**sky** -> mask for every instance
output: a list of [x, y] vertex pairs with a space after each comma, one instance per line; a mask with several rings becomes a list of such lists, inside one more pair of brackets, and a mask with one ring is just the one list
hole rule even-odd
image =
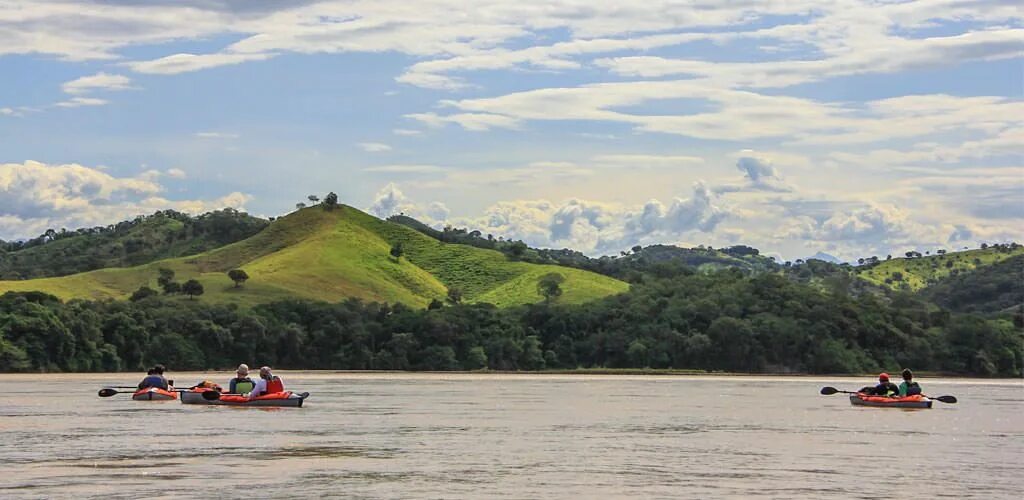
[[194, 213], [232, 206], [263, 217], [285, 214], [311, 194], [338, 193], [340, 201], [382, 217], [401, 212], [437, 226], [451, 224], [544, 247], [571, 248], [593, 255], [614, 254], [638, 244], [751, 245], [783, 260], [824, 252], [844, 259], [1020, 240], [1024, 232], [1024, 8], [1014, 1], [680, 1], [608, 2], [597, 0], [349, 1], [189, 0], [87, 1], [0, 0], [0, 239], [26, 238], [53, 229], [103, 225], [168, 208]]

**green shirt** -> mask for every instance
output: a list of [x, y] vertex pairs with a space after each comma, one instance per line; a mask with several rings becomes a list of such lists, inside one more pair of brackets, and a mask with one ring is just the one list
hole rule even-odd
[[[906, 396], [908, 395], [908, 391], [910, 386], [906, 380], [904, 380], [899, 386], [899, 394], [901, 397]], [[915, 382], [911, 382], [915, 385], [920, 386]]]

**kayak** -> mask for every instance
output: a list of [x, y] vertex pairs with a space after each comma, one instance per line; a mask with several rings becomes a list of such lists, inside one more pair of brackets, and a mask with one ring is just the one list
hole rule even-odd
[[217, 405], [247, 407], [301, 407], [304, 401], [309, 395], [308, 393], [294, 393], [290, 391], [268, 394], [251, 399], [235, 394], [222, 394], [218, 400], [206, 400], [203, 395], [208, 389], [199, 388], [194, 390], [181, 393], [181, 403], [188, 404]]
[[136, 401], [162, 401], [179, 399], [177, 394], [179, 393], [158, 388], [152, 387], [141, 389], [133, 393], [132, 399]]
[[890, 397], [869, 395], [864, 393], [850, 394], [850, 401], [853, 406], [862, 406], [886, 408], [911, 408], [926, 409], [932, 407], [932, 400], [922, 395], [916, 395], [900, 397]]

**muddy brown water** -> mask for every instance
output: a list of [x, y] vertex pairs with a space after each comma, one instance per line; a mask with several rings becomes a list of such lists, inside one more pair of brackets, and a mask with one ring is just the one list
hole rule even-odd
[[[50, 375], [0, 375], [0, 498], [286, 498], [290, 497], [421, 498], [1019, 498], [1024, 486], [1024, 384], [1019, 380], [922, 379], [927, 394], [953, 394], [961, 400], [955, 406], [937, 402], [932, 410], [903, 410], [851, 407], [845, 395], [822, 396], [817, 393], [823, 384], [853, 390], [871, 380], [835, 378], [425, 374], [282, 372], [289, 388], [312, 393], [302, 409], [256, 409], [183, 405], [179, 402], [133, 402], [128, 396], [96, 397], [103, 385], [130, 385], [137, 377], [120, 374]], [[208, 378], [227, 384], [228, 373], [172, 374], [180, 385]]]

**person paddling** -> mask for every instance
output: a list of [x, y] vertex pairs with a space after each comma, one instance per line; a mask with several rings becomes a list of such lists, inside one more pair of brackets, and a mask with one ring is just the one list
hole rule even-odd
[[138, 389], [153, 388], [158, 388], [166, 390], [170, 389], [170, 384], [164, 376], [165, 366], [158, 364], [148, 371], [146, 376], [138, 385]]
[[259, 373], [260, 377], [256, 382], [255, 388], [246, 396], [250, 399], [272, 393], [283, 392], [285, 391], [283, 380], [279, 377], [272, 374], [271, 368], [267, 366], [262, 366]]
[[879, 375], [879, 382], [873, 389], [873, 394], [877, 396], [894, 396], [899, 394], [899, 388], [889, 380], [889, 376], [886, 372]]
[[236, 394], [245, 394], [250, 393], [256, 388], [256, 383], [249, 376], [249, 367], [244, 363], [239, 365], [236, 371], [236, 377], [230, 380], [229, 385], [229, 393]]
[[919, 384], [913, 380], [913, 375], [910, 369], [904, 369], [902, 372], [903, 383], [902, 381], [898, 388], [898, 392], [901, 397], [907, 396], [918, 395], [922, 393], [922, 390]]

